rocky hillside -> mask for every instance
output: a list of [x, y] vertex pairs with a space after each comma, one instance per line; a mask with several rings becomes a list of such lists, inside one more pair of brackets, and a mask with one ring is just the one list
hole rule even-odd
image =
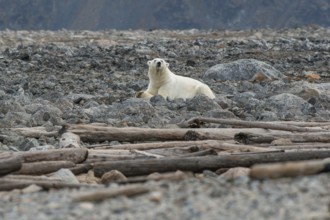
[[96, 30], [113, 28], [118, 29], [187, 29], [191, 28], [206, 29], [231, 29], [270, 28], [299, 27], [303, 25], [316, 24], [326, 27], [330, 27], [330, 5], [329, 1], [321, 0], [293, 0], [270, 1], [252, 0], [248, 1], [244, 0], [229, 0], [219, 1], [215, 0], [199, 1], [187, 0], [189, 1], [175, 0], [170, 1], [154, 0], [135, 1], [127, 0], [116, 1], [94, 0], [74, 0], [68, 1], [46, 0], [47, 1], [39, 0], [30, 1], [22, 0], [0, 0], [0, 29], [59, 29], [63, 28], [70, 29], [81, 29]]

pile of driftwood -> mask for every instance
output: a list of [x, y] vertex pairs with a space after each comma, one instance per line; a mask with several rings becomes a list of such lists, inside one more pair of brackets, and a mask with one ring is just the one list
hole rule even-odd
[[[163, 179], [176, 180], [191, 177], [206, 170], [214, 171], [218, 174], [230, 172], [230, 168], [245, 167], [251, 178], [266, 178], [289, 177], [314, 174], [328, 171], [330, 166], [330, 139], [329, 122], [252, 122], [236, 120], [205, 118], [194, 118], [181, 124], [176, 129], [134, 128], [133, 127], [121, 128], [111, 127], [100, 124], [81, 124], [64, 126], [55, 131], [46, 131], [44, 127], [21, 128], [10, 129], [26, 137], [39, 138], [43, 136], [53, 136], [59, 139], [60, 149], [42, 151], [20, 152], [6, 152], [0, 153], [0, 190], [21, 189], [33, 184], [46, 189], [52, 188], [89, 186], [96, 187], [112, 182], [123, 184], [130, 184], [113, 192], [100, 191], [98, 195], [79, 197], [78, 200], [96, 200], [105, 195], [114, 196], [119, 194], [132, 195], [149, 191], [145, 186], [131, 184], [153, 180], [159, 180]], [[51, 178], [51, 174], [63, 168], [70, 169], [80, 182], [70, 183], [55, 178]], [[205, 123], [219, 123], [223, 128], [200, 128]], [[109, 141], [117, 141], [122, 143], [118, 145], [108, 145]]]

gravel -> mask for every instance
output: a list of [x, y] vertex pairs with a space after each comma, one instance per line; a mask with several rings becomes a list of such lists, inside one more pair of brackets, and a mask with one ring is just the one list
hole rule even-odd
[[[83, 31], [2, 31], [0, 37], [0, 151], [46, 150], [58, 147], [58, 139], [51, 137], [25, 138], [11, 132], [6, 128], [19, 127], [43, 126], [50, 130], [64, 123], [89, 123], [98, 122], [119, 127], [131, 126], [160, 128], [173, 127], [184, 120], [197, 116], [204, 116], [220, 118], [233, 118], [255, 121], [291, 120], [302, 121], [328, 121], [330, 117], [329, 81], [330, 75], [330, 29], [314, 26], [301, 28], [278, 30], [267, 29], [243, 31], [201, 31], [197, 30], [177, 31], [160, 30], [148, 31], [122, 31], [110, 30], [97, 32]], [[295, 178], [285, 178], [277, 180], [253, 180], [246, 177], [227, 179], [210, 172], [178, 182], [148, 182], [151, 192], [131, 198], [120, 197], [97, 203], [84, 202], [80, 203], [73, 202], [72, 198], [79, 193], [95, 190], [90, 188], [41, 191], [37, 188], [0, 193], [0, 219], [7, 219], [329, 219], [329, 207], [330, 201], [329, 188], [330, 176], [326, 174]], [[213, 101], [203, 95], [186, 100], [166, 100], [158, 95], [147, 101], [135, 98], [136, 93], [148, 87], [147, 61], [159, 56], [170, 63], [170, 68], [174, 73], [198, 79], [209, 85], [217, 96]], [[261, 80], [253, 78], [256, 71], [268, 76]], [[118, 187], [114, 184], [106, 187]], [[210, 127], [218, 125], [205, 125]]]

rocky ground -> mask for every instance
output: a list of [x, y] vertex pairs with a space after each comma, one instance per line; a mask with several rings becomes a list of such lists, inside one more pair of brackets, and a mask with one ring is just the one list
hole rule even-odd
[[[22, 31], [14, 32], [9, 30], [0, 32], [0, 150], [21, 151], [58, 147], [58, 139], [45, 137], [40, 139], [25, 138], [11, 132], [5, 128], [43, 126], [50, 130], [65, 123], [88, 123], [99, 122], [118, 127], [128, 126], [165, 128], [177, 127], [177, 123], [195, 116], [205, 116], [219, 118], [235, 118], [266, 121], [284, 120], [305, 121], [328, 121], [330, 117], [330, 29], [312, 26], [303, 28], [281, 30], [221, 31], [200, 31], [196, 30], [178, 31], [157, 30], [148, 32], [142, 31], [108, 31], [98, 32], [78, 31], [40, 31], [36, 32]], [[330, 219], [329, 206], [330, 202], [329, 183], [330, 176], [326, 174], [300, 178], [260, 181], [244, 178], [228, 181], [207, 171], [202, 179], [194, 178], [175, 183], [169, 182], [151, 182], [147, 184], [156, 189], [151, 193], [132, 198], [121, 197], [99, 203], [72, 203], [72, 194], [89, 189], [26, 193], [18, 191], [1, 193], [0, 218], [5, 219], [282, 219]], [[153, 97], [150, 102], [134, 98], [136, 92], [145, 89], [148, 83], [146, 62], [156, 57], [162, 57], [170, 63], [170, 68], [174, 73], [198, 79], [209, 85], [216, 95], [215, 101], [201, 95], [188, 100], [166, 100], [159, 96]], [[109, 144], [121, 144], [114, 140]]]

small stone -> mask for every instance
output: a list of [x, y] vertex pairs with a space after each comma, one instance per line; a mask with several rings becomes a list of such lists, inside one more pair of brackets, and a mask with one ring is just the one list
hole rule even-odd
[[86, 183], [93, 184], [97, 184], [101, 182], [100, 178], [95, 177], [94, 172], [93, 170], [89, 170], [87, 173], [86, 177], [85, 181], [86, 179]]
[[106, 184], [108, 184], [114, 182], [123, 181], [127, 180], [127, 179], [121, 172], [116, 170], [112, 170], [112, 171], [106, 173], [102, 175], [101, 182], [101, 183]]
[[149, 197], [150, 201], [157, 202], [155, 203], [160, 203], [162, 199], [163, 195], [162, 196], [162, 192], [158, 191], [154, 191], [150, 193]]
[[54, 173], [49, 177], [52, 177], [58, 179], [59, 179], [64, 182], [71, 183], [75, 183], [73, 184], [79, 183], [78, 179], [75, 176], [71, 171], [72, 170], [67, 169], [63, 169], [63, 168], [59, 170]]
[[89, 202], [80, 202], [79, 205], [79, 207], [85, 210], [93, 210], [95, 206], [93, 203]]
[[21, 192], [24, 194], [38, 192], [42, 190], [42, 187], [39, 186], [34, 184], [33, 184], [29, 185], [29, 186], [22, 189]]
[[227, 171], [219, 176], [225, 178], [229, 180], [230, 180], [240, 177], [244, 176], [248, 176], [250, 171], [250, 168], [240, 167], [235, 167], [237, 168], [232, 168]]

